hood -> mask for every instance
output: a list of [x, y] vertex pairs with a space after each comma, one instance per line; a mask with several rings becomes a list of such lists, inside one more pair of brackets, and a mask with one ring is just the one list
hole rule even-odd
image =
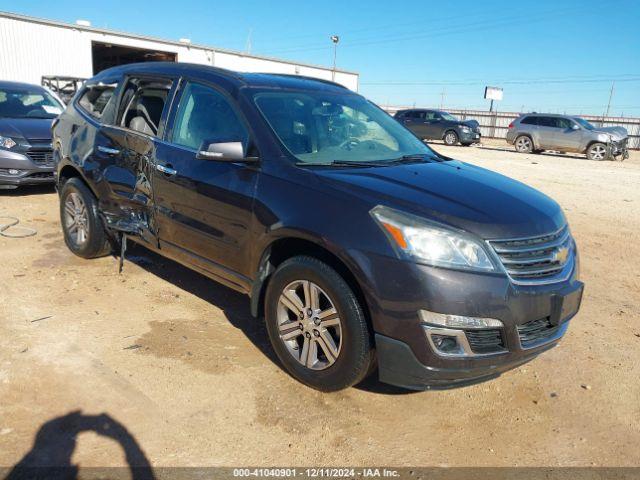
[[479, 122], [476, 120], [470, 119], [472, 120], [468, 120], [460, 122], [459, 123], [466, 125], [473, 129], [475, 129], [479, 127]]
[[618, 141], [627, 138], [628, 134], [627, 130], [622, 127], [599, 127], [592, 131], [599, 133], [604, 133], [608, 134], [612, 136], [613, 140]]
[[383, 205], [419, 215], [438, 222], [473, 233], [485, 239], [497, 239], [536, 236], [556, 231], [565, 224], [565, 218], [559, 206], [555, 201], [538, 191], [522, 183], [488, 170], [458, 161], [396, 165], [384, 167], [315, 170], [317, 174], [329, 183], [332, 187], [359, 197], [371, 203], [371, 207], [378, 205]]
[[53, 119], [29, 118], [0, 118], [0, 135], [15, 138], [23, 138], [29, 140], [46, 140], [50, 141], [52, 137], [51, 131], [51, 127]]

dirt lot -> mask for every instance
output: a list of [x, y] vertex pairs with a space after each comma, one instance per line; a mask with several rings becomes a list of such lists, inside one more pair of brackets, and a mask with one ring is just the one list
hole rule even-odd
[[[540, 465], [589, 466], [640, 465], [640, 212], [640, 155], [623, 162], [593, 162], [573, 156], [521, 155], [495, 147], [436, 147], [441, 152], [519, 179], [549, 194], [563, 205], [581, 252], [583, 280], [587, 283], [583, 306], [560, 346], [524, 366], [491, 382], [455, 390], [408, 393], [373, 382], [343, 392], [325, 395], [306, 388], [284, 374], [273, 357], [263, 326], [251, 319], [246, 298], [140, 248], [134, 248], [121, 276], [112, 257], [87, 262], [73, 256], [64, 246], [58, 221], [57, 199], [51, 188], [0, 192], [0, 215], [17, 215], [25, 226], [37, 228], [37, 236], [19, 240], [0, 237], [0, 466], [13, 466], [37, 444], [33, 454], [57, 463], [70, 461], [85, 466], [127, 465], [120, 442], [140, 445], [134, 463], [146, 459], [155, 466], [248, 465]], [[77, 433], [77, 445], [65, 443]]]

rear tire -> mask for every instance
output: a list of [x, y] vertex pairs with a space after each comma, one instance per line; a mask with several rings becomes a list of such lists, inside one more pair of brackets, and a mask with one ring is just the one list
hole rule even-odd
[[516, 150], [520, 153], [531, 153], [533, 150], [533, 143], [530, 137], [525, 135], [521, 135], [516, 138], [514, 144]]
[[65, 243], [72, 252], [80, 257], [89, 259], [106, 255], [111, 252], [111, 245], [98, 213], [98, 204], [94, 195], [80, 178], [75, 177], [68, 180], [62, 187], [60, 197], [60, 212], [61, 222]]
[[455, 145], [459, 142], [459, 138], [457, 133], [456, 132], [452, 130], [447, 130], [443, 138], [445, 144], [451, 146]]
[[362, 308], [352, 290], [342, 277], [330, 266], [312, 257], [298, 256], [285, 261], [277, 268], [268, 284], [265, 299], [265, 321], [272, 346], [287, 372], [297, 380], [315, 389], [326, 392], [344, 389], [362, 381], [368, 374], [374, 358], [374, 350], [368, 325]]
[[597, 161], [601, 161], [606, 159], [607, 151], [606, 145], [603, 143], [594, 143], [588, 147], [586, 154], [588, 159]]

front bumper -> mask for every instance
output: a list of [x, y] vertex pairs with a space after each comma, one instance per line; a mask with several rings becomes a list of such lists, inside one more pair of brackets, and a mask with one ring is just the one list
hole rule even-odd
[[10, 150], [0, 149], [0, 185], [16, 187], [23, 185], [49, 184], [54, 182], [54, 167], [53, 156], [50, 143], [45, 145], [30, 145], [26, 146], [20, 145], [15, 148]]
[[[381, 256], [367, 256], [370, 283], [365, 289], [375, 333], [380, 381], [412, 389], [442, 388], [457, 386], [489, 379], [529, 361], [557, 344], [568, 329], [569, 321], [577, 311], [579, 300], [575, 308], [558, 323], [558, 299], [574, 292], [581, 292], [583, 285], [579, 280], [579, 261], [576, 255], [574, 270], [568, 279], [557, 283], [530, 285], [513, 284], [506, 275], [458, 271], [425, 266]], [[469, 340], [465, 350], [474, 350], [461, 355], [445, 355], [436, 349], [427, 334], [432, 325], [424, 324], [419, 315], [420, 310], [472, 317], [496, 319], [504, 324], [498, 331], [499, 345], [485, 349], [492, 336], [481, 335], [495, 329], [458, 331]]]
[[470, 130], [472, 131], [468, 132], [460, 131], [459, 134], [459, 142], [465, 144], [480, 143], [481, 139], [481, 135], [479, 131]]

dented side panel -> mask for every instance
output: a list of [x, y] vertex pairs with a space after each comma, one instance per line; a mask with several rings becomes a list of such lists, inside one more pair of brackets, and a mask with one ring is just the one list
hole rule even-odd
[[151, 182], [152, 161], [155, 147], [153, 139], [145, 135], [134, 133], [118, 127], [102, 127], [102, 132], [107, 148], [102, 148], [97, 144], [94, 153], [103, 167], [102, 187], [108, 195], [101, 196], [100, 209], [108, 228], [139, 237], [146, 242], [157, 246], [157, 230], [153, 213], [153, 190]]

